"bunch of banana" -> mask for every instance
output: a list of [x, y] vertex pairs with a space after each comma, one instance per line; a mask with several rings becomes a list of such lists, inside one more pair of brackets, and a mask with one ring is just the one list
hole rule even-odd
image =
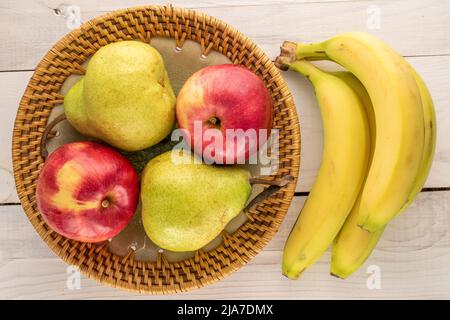
[[[317, 180], [286, 243], [283, 259], [283, 273], [290, 278], [296, 278], [305, 268], [314, 263], [333, 242], [331, 273], [344, 279], [362, 265], [375, 246], [388, 222], [410, 205], [425, 182], [433, 160], [436, 138], [436, 122], [433, 103], [425, 83], [405, 59], [380, 40], [367, 34], [354, 32], [338, 35], [322, 43], [308, 44], [285, 42], [275, 63], [281, 68], [298, 71], [310, 79], [315, 89], [322, 117], [324, 130], [324, 146], [323, 157]], [[330, 74], [320, 71], [313, 73], [321, 75], [322, 81], [314, 80], [311, 71], [316, 68], [304, 60], [324, 60], [334, 61], [350, 71]], [[342, 139], [346, 142], [338, 141], [339, 147], [327, 148], [328, 143], [341, 129], [343, 117], [348, 121], [358, 122], [365, 131], [350, 132]], [[363, 171], [359, 165], [348, 173], [348, 165], [356, 163], [355, 154], [365, 153], [368, 162]], [[356, 104], [364, 109], [365, 120], [358, 119], [361, 113], [350, 113], [347, 106]], [[340, 111], [346, 115], [326, 114], [326, 110], [338, 105], [346, 105]], [[362, 147], [361, 137], [369, 137], [369, 147]], [[340, 80], [341, 87], [329, 85]], [[330, 189], [328, 185], [339, 185], [342, 189], [334, 188]], [[322, 167], [333, 167], [332, 172]], [[327, 89], [326, 83], [334, 89]], [[356, 94], [358, 102], [353, 99]], [[367, 126], [362, 125], [366, 120]], [[355, 190], [356, 185], [361, 186]]]
[[[364, 108], [358, 96], [347, 83], [338, 77], [325, 73], [303, 59], [289, 64], [290, 68], [307, 76], [314, 85], [323, 122], [324, 132], [324, 147], [322, 163], [314, 185], [302, 211], [286, 243], [283, 260], [283, 273], [290, 278], [295, 278], [322, 255], [339, 232], [356, 200], [363, 184], [369, 158], [370, 139], [368, 123]], [[332, 213], [334, 219], [330, 219]]]

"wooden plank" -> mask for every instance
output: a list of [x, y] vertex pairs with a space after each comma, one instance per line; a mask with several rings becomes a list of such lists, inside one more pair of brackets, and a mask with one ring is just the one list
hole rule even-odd
[[[304, 41], [319, 41], [340, 32], [355, 30], [369, 31], [385, 40], [405, 55], [440, 55], [450, 53], [450, 21], [447, 17], [450, 13], [450, 7], [445, 0], [422, 1], [418, 0], [406, 0], [346, 1], [331, 2], [315, 1], [272, 1], [260, 3], [254, 0], [242, 4], [237, 0], [230, 3], [226, 1], [215, 2], [211, 0], [193, 1], [180, 1], [170, 1], [175, 5], [194, 8], [223, 20], [246, 34], [271, 56], [275, 56], [283, 40]], [[9, 0], [2, 2], [0, 9], [0, 37], [3, 41], [3, 45], [0, 49], [0, 70], [31, 70], [55, 42], [71, 30], [67, 29], [65, 17], [55, 15], [53, 10], [65, 1], [38, 1], [34, 0], [18, 1]], [[112, 10], [144, 4], [146, 1], [122, 1], [114, 0], [102, 1], [101, 6], [89, 0], [73, 0], [68, 3], [80, 6], [82, 22]], [[157, 1], [154, 3], [166, 3], [166, 1]]]
[[[295, 299], [330, 298], [346, 299], [377, 298], [381, 299], [450, 298], [450, 275], [447, 268], [450, 263], [450, 192], [427, 192], [419, 195], [416, 201], [410, 209], [391, 223], [373, 254], [362, 268], [345, 281], [328, 276], [330, 256], [328, 252], [297, 281], [289, 281], [280, 274], [280, 265], [283, 245], [304, 201], [304, 197], [296, 197], [280, 230], [270, 244], [247, 265], [223, 280], [210, 286], [184, 294], [164, 296], [168, 299], [256, 299], [261, 298], [272, 299], [276, 298]], [[161, 298], [161, 296], [140, 295], [121, 291], [104, 286], [82, 276], [80, 290], [69, 290], [66, 286], [67, 276], [67, 266], [49, 250], [34, 230], [19, 206], [0, 206], [0, 299], [41, 299], [45, 298], [78, 299], [106, 298], [145, 299]], [[381, 289], [368, 289], [366, 283], [368, 278], [367, 267], [372, 265], [379, 266], [381, 275]]]
[[2, 98], [2, 105], [0, 108], [0, 203], [18, 203], [18, 198], [15, 189], [12, 166], [12, 154], [11, 150], [12, 146], [12, 135], [16, 112], [18, 108], [20, 100], [31, 76], [33, 72], [0, 72], [0, 90]]
[[[177, 7], [192, 8], [230, 7], [235, 6], [250, 6], [254, 7], [268, 5], [275, 5], [297, 3], [326, 2], [336, 2], [349, 1], [347, 0], [173, 0], [169, 1], [165, 0], [158, 0], [150, 2], [152, 4], [165, 5], [170, 4]], [[124, 0], [108, 0], [102, 2], [101, 11], [110, 11], [122, 9], [125, 7], [150, 5], [148, 1], [144, 0], [122, 1]], [[59, 0], [48, 0], [43, 2], [49, 7], [54, 8], [58, 7], [62, 3], [74, 3], [85, 9], [90, 11], [99, 10], [99, 5], [89, 0], [78, 0], [70, 2], [63, 2]]]
[[[299, 192], [309, 191], [314, 181], [320, 162], [322, 151], [322, 126], [319, 112], [311, 85], [301, 76], [292, 72], [283, 73], [296, 102], [301, 124], [302, 144], [302, 153], [300, 179], [297, 188]], [[0, 110], [0, 203], [19, 202], [14, 189], [14, 184], [12, 179], [11, 144], [12, 127], [19, 102], [29, 78], [33, 74], [30, 72], [1, 72], [0, 77], [3, 95], [3, 106]], [[447, 102], [450, 101], [450, 93], [446, 86], [450, 81], [450, 56], [437, 56], [433, 57], [414, 57], [408, 59], [424, 78], [428, 84], [436, 105], [438, 124], [438, 137], [446, 137], [450, 131], [450, 110], [447, 106]], [[450, 187], [450, 147], [444, 138], [438, 139], [435, 159], [426, 187]]]

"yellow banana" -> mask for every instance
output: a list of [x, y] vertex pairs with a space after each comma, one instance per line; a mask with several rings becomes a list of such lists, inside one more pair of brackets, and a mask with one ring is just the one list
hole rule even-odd
[[283, 274], [292, 279], [296, 278], [322, 255], [331, 244], [344, 223], [357, 198], [367, 171], [370, 144], [369, 139], [369, 130], [367, 118], [360, 100], [355, 92], [341, 79], [320, 70], [308, 62], [304, 61], [298, 61], [291, 63], [287, 61], [277, 61], [292, 70], [302, 73], [311, 81], [315, 89], [323, 123], [324, 143], [322, 162], [315, 182], [308, 198], [287, 240], [284, 250], [282, 266]]
[[[337, 277], [346, 278], [363, 264], [373, 250], [381, 236], [385, 228], [374, 232], [370, 232], [361, 228], [357, 225], [357, 221], [361, 196], [361, 193], [356, 202], [337, 237], [334, 241], [332, 249], [331, 268], [330, 273]], [[374, 112], [372, 103], [369, 95], [360, 81], [353, 75], [353, 74], [345, 72], [335, 72], [334, 74], [346, 82], [358, 95], [365, 109], [367, 115], [370, 132], [370, 145], [369, 168], [371, 163], [376, 140], [376, 129]]]
[[[332, 251], [331, 268], [331, 274], [341, 278], [346, 278], [360, 267], [370, 255], [379, 239], [384, 231], [384, 227], [376, 232], [371, 233], [357, 226], [358, 208], [357, 203], [352, 210], [334, 243]], [[415, 70], [411, 67], [413, 73], [417, 84], [419, 88], [423, 108], [425, 129], [425, 139], [424, 150], [420, 167], [419, 174], [416, 179], [414, 186], [409, 196], [408, 201], [400, 211], [404, 211], [413, 201], [422, 188], [429, 173], [434, 155], [436, 140], [436, 121], [433, 101], [425, 83]], [[351, 74], [347, 72], [335, 73], [344, 80], [359, 94], [362, 101], [367, 110], [371, 108], [371, 102], [365, 89], [361, 83]], [[375, 127], [374, 118], [371, 118], [370, 112], [368, 117], [371, 130], [371, 143], [374, 144], [374, 131], [371, 129]]]
[[425, 83], [421, 77], [413, 67], [409, 65], [414, 76], [419, 89], [423, 106], [424, 120], [424, 125], [425, 129], [424, 133], [425, 139], [424, 150], [418, 176], [408, 199], [408, 202], [404, 205], [399, 213], [403, 212], [414, 200], [417, 195], [421, 190], [426, 181], [433, 162], [436, 143], [436, 118], [434, 104], [430, 93]]
[[351, 73], [347, 71], [340, 71], [336, 72], [332, 72], [331, 74], [338, 77], [347, 83], [347, 85], [351, 87], [358, 96], [363, 106], [367, 116], [370, 135], [370, 148], [369, 167], [375, 146], [376, 129], [375, 116], [373, 107], [372, 102], [368, 93], [361, 82]]
[[381, 41], [374, 37], [364, 33], [353, 32], [339, 35], [321, 43], [311, 44], [284, 42], [281, 55], [294, 57], [298, 59], [322, 59], [326, 57], [340, 64], [353, 73], [363, 84], [370, 96], [373, 105], [376, 125], [376, 143], [372, 161], [361, 196], [358, 217], [358, 224], [369, 231], [376, 231], [382, 229], [407, 203], [419, 172], [424, 146], [424, 118], [419, 89], [414, 77], [406, 60]]

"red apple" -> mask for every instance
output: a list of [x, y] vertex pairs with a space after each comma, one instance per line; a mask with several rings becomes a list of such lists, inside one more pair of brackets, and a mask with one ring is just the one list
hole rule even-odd
[[99, 242], [111, 238], [117, 234], [129, 223], [135, 212], [138, 202], [139, 185], [137, 173], [129, 161], [114, 149], [94, 142], [74, 142], [62, 146], [53, 152], [47, 159], [41, 171], [37, 184], [36, 197], [38, 207], [44, 219], [51, 228], [60, 234], [68, 238], [85, 242]]
[[265, 143], [271, 128], [273, 103], [270, 95], [264, 83], [256, 74], [241, 66], [229, 64], [205, 67], [193, 74], [183, 86], [177, 98], [176, 109], [177, 118], [179, 127], [185, 130], [184, 134], [192, 149], [206, 160], [210, 162], [233, 164], [245, 162], [251, 156], [258, 151], [259, 147]]

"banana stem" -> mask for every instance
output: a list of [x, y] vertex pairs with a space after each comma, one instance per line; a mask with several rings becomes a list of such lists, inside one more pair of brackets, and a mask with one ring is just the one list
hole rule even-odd
[[324, 60], [328, 59], [326, 52], [324, 43], [320, 43], [313, 43], [309, 44], [297, 43], [296, 48], [296, 58], [299, 59], [320, 60]]
[[282, 70], [286, 70], [290, 69], [302, 74], [312, 81], [313, 81], [320, 76], [324, 75], [325, 73], [306, 60], [318, 60], [327, 59], [325, 52], [319, 50], [322, 45], [320, 44], [303, 44], [285, 41], [280, 49], [280, 54], [275, 61], [275, 65]]
[[48, 151], [46, 145], [49, 138], [48, 136], [52, 129], [59, 123], [67, 119], [65, 115], [66, 114], [62, 114], [58, 116], [53, 120], [53, 121], [49, 123], [44, 132], [42, 136], [40, 146], [40, 151], [41, 155], [45, 160], [48, 156]]
[[296, 59], [296, 48], [297, 44], [293, 42], [288, 41], [284, 41], [281, 47], [280, 48], [280, 55], [276, 58], [274, 62], [275, 66], [284, 71], [288, 70], [289, 66], [289, 64], [293, 63]]
[[280, 54], [275, 60], [275, 65], [282, 70], [287, 70], [291, 64], [298, 60], [306, 59], [309, 60], [327, 60], [328, 58], [324, 47], [324, 43], [305, 44], [288, 41], [284, 41], [280, 49]]
[[321, 76], [325, 75], [325, 73], [311, 63], [305, 60], [298, 60], [288, 65], [289, 69], [301, 73], [311, 81], [313, 82], [319, 78]]

